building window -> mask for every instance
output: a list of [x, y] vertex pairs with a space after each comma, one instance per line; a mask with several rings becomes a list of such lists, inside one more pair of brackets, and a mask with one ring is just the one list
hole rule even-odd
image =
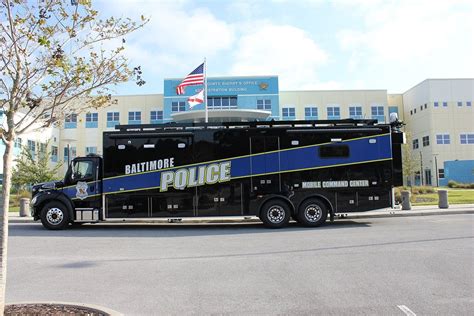
[[70, 115], [66, 115], [65, 120], [65, 128], [68, 129], [77, 128], [77, 114], [68, 114]]
[[305, 107], [305, 119], [308, 120], [318, 120], [318, 108], [313, 106], [307, 106], [309, 107]]
[[439, 179], [444, 179], [445, 177], [444, 169], [438, 169], [438, 175]]
[[437, 144], [450, 144], [450, 135], [448, 134], [437, 134], [436, 136], [436, 140]]
[[107, 127], [115, 127], [115, 126], [120, 124], [119, 121], [119, 116], [120, 118], [119, 112], [107, 112]]
[[131, 124], [141, 124], [141, 112], [139, 111], [130, 111], [128, 114], [128, 123]]
[[443, 102], [443, 107], [447, 107], [448, 105], [448, 103], [447, 102]]
[[427, 104], [425, 102], [424, 107], [426, 110], [427, 108]]
[[394, 113], [396, 113], [398, 116], [398, 107], [396, 106], [389, 106], [388, 111], [389, 109], [389, 114]]
[[424, 110], [423, 109], [423, 105], [420, 106], [420, 111]]
[[97, 147], [93, 146], [91, 147], [86, 147], [86, 155], [89, 154], [97, 154]]
[[47, 144], [45, 143], [39, 143], [38, 150], [40, 156], [43, 157], [46, 155], [47, 151]]
[[362, 113], [362, 107], [360, 106], [350, 106], [349, 109], [349, 117], [353, 119], [361, 119], [363, 118]]
[[163, 111], [159, 111], [157, 110], [155, 111], [151, 111], [150, 114], [150, 123], [153, 124], [162, 123], [163, 119]]
[[51, 146], [51, 161], [53, 162], [57, 162], [58, 160], [58, 147], [56, 146]]
[[290, 120], [295, 119], [295, 108], [293, 107], [285, 107], [283, 108], [282, 109], [282, 113], [283, 119], [285, 119]]
[[414, 108], [413, 113], [416, 114], [416, 109], [415, 110]]
[[260, 99], [262, 100], [257, 100], [257, 109], [262, 110], [271, 110], [271, 100], [269, 99]]
[[372, 106], [371, 109], [372, 119], [376, 119], [379, 122], [384, 122], [385, 119], [384, 114], [384, 107], [382, 106]]
[[419, 141], [418, 139], [414, 139], [412, 142], [413, 146], [413, 149], [418, 149], [419, 147]]
[[474, 133], [469, 133], [465, 134], [460, 134], [460, 140], [461, 144], [474, 144]]
[[68, 162], [68, 158], [70, 152], [71, 155], [69, 161], [75, 158], [76, 156], [76, 147], [70, 146], [68, 149], [67, 145], [65, 148], [64, 146], [64, 161], [67, 162]]
[[22, 146], [22, 139], [19, 137], [15, 138], [15, 140], [14, 147], [19, 148], [23, 147]]
[[97, 128], [98, 126], [98, 113], [86, 113], [86, 128]]
[[434, 102], [434, 107], [439, 107], [439, 102]]
[[458, 101], [457, 104], [458, 107], [462, 107], [462, 101]]
[[[237, 97], [208, 97], [208, 103], [207, 105], [209, 109], [226, 109], [237, 108]], [[184, 111], [184, 107], [179, 106], [179, 111]], [[258, 102], [257, 100], [257, 104], [258, 106]]]
[[466, 106], [471, 107], [472, 106], [472, 102], [471, 101], [467, 101], [466, 104]]
[[430, 142], [429, 144], [429, 136], [424, 136], [422, 139], [423, 147], [425, 147], [429, 146]]
[[327, 118], [330, 120], [339, 120], [340, 118], [340, 110], [339, 106], [331, 106], [327, 107]]
[[421, 185], [421, 175], [420, 171], [416, 171], [414, 176], [415, 184], [416, 185]]
[[413, 111], [411, 109], [410, 111], [410, 115], [413, 115]]
[[27, 145], [28, 149], [31, 154], [33, 158], [35, 158], [36, 146], [36, 142], [31, 140], [27, 140]]
[[[172, 102], [172, 109], [171, 107], [172, 112], [181, 112], [185, 111], [185, 101], [176, 101]], [[209, 106], [209, 99], [211, 98], [208, 98], [208, 108]]]

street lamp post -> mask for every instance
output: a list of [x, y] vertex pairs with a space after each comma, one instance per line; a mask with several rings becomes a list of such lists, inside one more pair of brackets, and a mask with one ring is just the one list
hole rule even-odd
[[437, 158], [438, 154], [433, 154], [434, 158], [435, 166], [436, 182], [436, 186], [439, 187], [439, 175], [437, 162]]

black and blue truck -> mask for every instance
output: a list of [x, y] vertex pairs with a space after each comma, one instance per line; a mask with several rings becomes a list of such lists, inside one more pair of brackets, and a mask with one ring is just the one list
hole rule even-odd
[[402, 185], [402, 169], [401, 146], [405, 138], [398, 121], [388, 124], [379, 124], [374, 120], [339, 120], [204, 123], [145, 125], [118, 125], [115, 130], [103, 132], [103, 156], [91, 155], [72, 159], [63, 181], [39, 184], [33, 187], [32, 216], [49, 229], [63, 229], [72, 223], [148, 221], [163, 219], [173, 220], [194, 217], [214, 217], [218, 216], [257, 217], [268, 227], [284, 227], [293, 219], [304, 226], [318, 226], [339, 213], [358, 212], [393, 207], [395, 202], [393, 191], [394, 186]]

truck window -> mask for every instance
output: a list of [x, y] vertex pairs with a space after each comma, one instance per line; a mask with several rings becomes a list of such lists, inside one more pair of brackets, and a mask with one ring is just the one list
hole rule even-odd
[[319, 154], [321, 158], [345, 158], [349, 157], [349, 147], [346, 145], [327, 145], [325, 146], [321, 146], [319, 150]]
[[93, 180], [94, 175], [93, 170], [93, 165], [94, 165], [92, 161], [75, 161], [72, 169], [71, 180], [75, 181], [84, 180]]

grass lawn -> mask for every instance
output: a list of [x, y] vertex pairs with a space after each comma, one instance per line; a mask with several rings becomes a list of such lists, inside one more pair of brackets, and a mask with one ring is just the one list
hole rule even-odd
[[[448, 198], [449, 204], [474, 204], [474, 189], [448, 189]], [[415, 195], [413, 205], [438, 205], [438, 193], [430, 193], [428, 194], [423, 194]]]
[[18, 206], [10, 206], [9, 208], [9, 212], [19, 212], [19, 208], [21, 207]]

